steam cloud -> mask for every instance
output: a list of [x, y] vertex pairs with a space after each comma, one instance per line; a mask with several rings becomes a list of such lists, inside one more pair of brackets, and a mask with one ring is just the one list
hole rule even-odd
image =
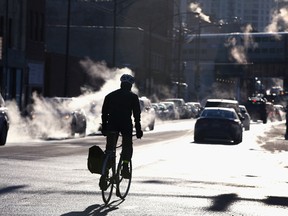
[[251, 34], [249, 34], [252, 30], [252, 26], [248, 24], [243, 30], [243, 33], [245, 33], [242, 39], [243, 39], [243, 45], [242, 43], [238, 43], [236, 36], [232, 36], [228, 38], [225, 44], [225, 46], [230, 47], [230, 59], [235, 61], [240, 64], [247, 64], [248, 62], [246, 52], [248, 48], [256, 48], [257, 46], [257, 44], [255, 43]]
[[[63, 102], [59, 104], [56, 104], [36, 94], [32, 96], [34, 102], [32, 107], [30, 107], [36, 115], [35, 119], [26, 118], [22, 117], [15, 101], [6, 101], [10, 123], [10, 126], [7, 139], [7, 142], [16, 142], [45, 137], [58, 138], [66, 138], [69, 133], [69, 127], [56, 115], [55, 110], [58, 109], [64, 112], [72, 112], [81, 109], [86, 113], [87, 121], [87, 127], [86, 134], [92, 134], [97, 132], [101, 121], [101, 114], [102, 104], [105, 96], [112, 91], [118, 89], [120, 86], [120, 77], [124, 74], [129, 74], [133, 75], [133, 72], [127, 68], [121, 68], [109, 69], [104, 62], [94, 62], [89, 59], [87, 59], [80, 62], [80, 63], [87, 73], [92, 79], [97, 78], [101, 78], [106, 81], [99, 91], [95, 92], [87, 88], [82, 88], [83, 94], [68, 101]], [[132, 91], [138, 94], [138, 90], [134, 85]]]
[[199, 4], [195, 3], [191, 3], [190, 6], [190, 10], [195, 13], [198, 13], [200, 18], [205, 21], [209, 23], [211, 23], [210, 18], [209, 16], [203, 13], [201, 7], [200, 9]]
[[281, 31], [287, 31], [288, 29], [288, 7], [285, 7], [274, 11], [273, 14], [271, 22], [265, 29], [266, 32], [270, 32], [273, 33]]

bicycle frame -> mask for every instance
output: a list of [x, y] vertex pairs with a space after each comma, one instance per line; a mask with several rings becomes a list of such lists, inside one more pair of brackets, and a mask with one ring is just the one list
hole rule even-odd
[[[102, 198], [105, 204], [108, 204], [112, 196], [113, 190], [114, 187], [116, 190], [116, 196], [120, 197], [121, 199], [125, 199], [129, 191], [131, 183], [131, 178], [127, 179], [123, 178], [122, 173], [122, 167], [123, 161], [120, 153], [118, 162], [116, 165], [117, 159], [117, 148], [121, 147], [122, 145], [117, 146], [117, 142], [118, 140], [114, 140], [115, 146], [114, 144], [113, 149], [106, 152], [106, 156], [103, 163], [102, 171], [99, 184], [102, 192]], [[132, 177], [132, 163], [131, 160], [128, 164], [130, 171]], [[118, 138], [118, 136], [114, 136]]]

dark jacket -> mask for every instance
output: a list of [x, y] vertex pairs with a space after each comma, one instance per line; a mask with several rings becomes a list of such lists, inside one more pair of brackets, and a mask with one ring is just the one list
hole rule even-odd
[[107, 131], [119, 131], [123, 134], [132, 134], [133, 129], [133, 125], [131, 117], [133, 113], [135, 126], [140, 126], [141, 114], [140, 105], [138, 96], [129, 90], [124, 88], [119, 89], [114, 91], [110, 93], [105, 97], [104, 102], [102, 108], [102, 124], [106, 124]]

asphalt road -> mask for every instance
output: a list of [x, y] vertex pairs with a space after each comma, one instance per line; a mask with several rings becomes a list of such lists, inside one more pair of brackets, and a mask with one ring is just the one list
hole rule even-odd
[[[272, 151], [265, 147], [265, 141], [269, 141], [273, 146], [271, 128], [279, 132], [279, 124], [270, 123], [266, 125], [260, 123], [251, 125], [251, 130], [244, 132], [243, 142], [238, 145], [230, 145], [217, 143], [211, 144], [198, 144], [193, 142], [193, 127], [195, 120], [186, 120], [168, 123], [158, 123], [153, 132], [145, 132], [143, 139], [134, 141], [133, 169], [133, 178], [131, 188], [127, 198], [123, 202], [113, 195], [112, 202], [109, 206], [104, 206], [98, 184], [99, 176], [88, 172], [86, 164], [89, 147], [96, 144], [104, 148], [104, 139], [100, 136], [73, 139], [44, 141], [26, 140], [22, 142], [8, 142], [5, 146], [0, 148], [0, 171], [1, 175], [0, 190], [0, 215], [63, 215], [67, 216], [82, 215], [166, 215], [256, 215], [288, 215], [288, 156], [287, 151], [283, 150]], [[285, 146], [285, 141], [279, 133], [274, 138], [275, 143], [281, 142]]]

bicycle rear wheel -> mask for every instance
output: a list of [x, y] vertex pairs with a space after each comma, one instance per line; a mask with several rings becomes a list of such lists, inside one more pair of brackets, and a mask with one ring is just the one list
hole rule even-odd
[[131, 183], [132, 175], [132, 164], [131, 159], [129, 163], [128, 162], [128, 166], [130, 173], [130, 178], [123, 178], [122, 173], [122, 166], [123, 162], [122, 157], [120, 157], [119, 162], [117, 168], [117, 174], [116, 195], [122, 199], [124, 199], [127, 195], [129, 191]]
[[100, 188], [102, 192], [102, 198], [105, 204], [108, 204], [111, 198], [113, 190], [114, 181], [114, 177], [113, 166], [111, 168], [111, 163], [112, 159], [110, 156], [106, 156], [106, 157], [103, 163], [102, 173], [100, 179]]

